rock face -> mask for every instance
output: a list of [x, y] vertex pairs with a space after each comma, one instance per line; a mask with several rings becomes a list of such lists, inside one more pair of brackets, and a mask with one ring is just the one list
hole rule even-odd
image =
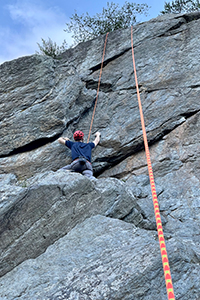
[[[28, 260], [11, 272], [4, 276], [1, 282], [2, 286], [1, 291], [3, 299], [44, 299], [152, 299], [152, 294], [159, 299], [167, 299], [165, 296], [165, 288], [163, 280], [162, 265], [160, 260], [159, 249], [155, 234], [142, 229], [138, 229], [133, 225], [114, 219], [106, 218], [102, 216], [95, 216], [78, 225], [67, 235], [48, 248], [49, 249], [36, 260]], [[190, 263], [187, 261], [188, 255], [179, 248], [172, 239], [169, 243], [169, 250], [175, 250], [171, 257], [172, 261], [172, 269], [177, 272], [177, 269], [184, 267], [185, 272], [191, 272], [189, 285], [197, 290], [199, 282], [194, 279], [198, 273], [198, 267], [194, 266], [191, 271]], [[183, 289], [184, 279], [179, 275], [176, 280], [177, 292], [180, 293]], [[13, 290], [9, 291], [4, 287], [8, 285], [13, 286]], [[17, 282], [13, 284], [16, 278], [20, 278]], [[181, 299], [188, 299], [186, 296]]]
[[[0, 222], [1, 226], [1, 263], [0, 274], [3, 275], [24, 260], [31, 257], [35, 257], [44, 252], [46, 248], [56, 240], [67, 233], [77, 224], [89, 217], [100, 213], [104, 216], [122, 219], [126, 217], [130, 212], [134, 211], [135, 217], [135, 224], [142, 223], [143, 219], [141, 214], [141, 210], [137, 204], [136, 199], [125, 185], [114, 178], [102, 179], [93, 182], [80, 174], [73, 174], [62, 170], [55, 173], [45, 173], [34, 178], [26, 189], [6, 184], [2, 185], [2, 198], [5, 199], [3, 204]], [[12, 198], [12, 204], [7, 200]]]
[[[97, 300], [104, 299], [135, 300], [167, 299], [146, 162], [134, 78], [131, 53], [131, 30], [109, 33], [97, 107], [92, 134], [99, 130], [102, 135], [101, 143], [93, 152], [93, 164], [97, 180], [91, 180], [79, 174], [58, 170], [71, 161], [70, 152], [56, 141], [62, 135], [72, 138], [74, 130], [82, 129], [87, 137], [94, 105], [105, 36], [81, 44], [65, 52], [58, 60], [36, 55], [22, 58], [0, 65], [0, 127], [1, 131], [0, 166], [0, 246], [1, 252], [0, 275], [0, 299], [78, 299]], [[137, 73], [153, 169], [176, 299], [189, 300], [200, 299], [200, 154], [200, 107], [199, 40], [200, 12], [188, 14], [162, 16], [134, 27], [133, 34]]]

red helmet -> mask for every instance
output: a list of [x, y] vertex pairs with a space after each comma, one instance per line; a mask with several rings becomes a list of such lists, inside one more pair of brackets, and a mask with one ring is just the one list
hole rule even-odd
[[81, 131], [79, 130], [75, 132], [73, 136], [75, 141], [80, 140], [82, 140], [84, 136], [84, 133]]

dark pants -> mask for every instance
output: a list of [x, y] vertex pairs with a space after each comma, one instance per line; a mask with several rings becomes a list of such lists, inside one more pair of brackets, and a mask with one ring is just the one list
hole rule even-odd
[[71, 164], [67, 165], [60, 169], [69, 170], [70, 170], [80, 173], [85, 176], [92, 178], [94, 178], [93, 175], [93, 170], [92, 166], [90, 162], [86, 161], [85, 164], [81, 164], [79, 160], [77, 159], [78, 160], [74, 160]]

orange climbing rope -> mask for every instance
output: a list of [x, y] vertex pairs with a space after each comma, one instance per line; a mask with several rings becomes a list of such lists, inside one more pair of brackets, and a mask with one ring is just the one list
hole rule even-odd
[[147, 162], [150, 181], [152, 195], [155, 215], [157, 227], [159, 241], [161, 254], [164, 273], [167, 292], [168, 296], [168, 300], [175, 300], [174, 292], [170, 270], [167, 253], [164, 236], [162, 226], [161, 218], [157, 197], [152, 167], [151, 162], [150, 155], [147, 138], [145, 126], [144, 119], [141, 102], [137, 78], [135, 62], [134, 54], [133, 41], [133, 27], [131, 27], [131, 40], [132, 54], [133, 64], [137, 94], [140, 114], [142, 128], [145, 148]]
[[91, 123], [88, 136], [87, 143], [88, 143], [90, 138], [93, 122], [96, 108], [97, 104], [98, 96], [99, 94], [100, 84], [102, 72], [104, 59], [106, 47], [107, 39], [109, 32], [106, 35], [105, 41], [104, 43], [104, 47], [102, 59], [100, 72], [98, 84], [97, 93], [94, 107]]

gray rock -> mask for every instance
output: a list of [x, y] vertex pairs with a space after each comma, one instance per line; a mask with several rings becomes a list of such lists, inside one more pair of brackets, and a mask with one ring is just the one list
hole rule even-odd
[[[89, 300], [104, 299], [119, 299], [123, 300], [140, 299], [148, 300], [152, 299], [152, 295], [157, 298], [164, 299], [167, 297], [159, 251], [159, 246], [155, 234], [137, 228], [133, 225], [117, 220], [112, 219], [101, 216], [95, 216], [86, 220], [81, 224], [78, 225], [65, 236], [48, 248], [47, 251], [36, 259], [28, 260], [3, 277], [0, 281], [1, 288], [0, 295], [2, 300], [27, 299], [39, 300], [56, 299], [85, 299]], [[199, 265], [191, 264], [191, 259], [196, 257], [191, 253], [187, 252], [187, 246], [171, 238], [167, 243], [170, 254], [170, 260], [172, 264], [172, 270], [175, 284], [175, 288], [180, 299], [198, 299], [200, 294], [199, 287], [200, 272]], [[185, 291], [184, 285], [187, 285], [187, 291]], [[179, 271], [184, 268], [183, 274]], [[18, 278], [17, 282], [14, 278]]]
[[0, 174], [0, 181], [1, 179], [0, 184], [1, 185], [3, 186], [5, 184], [15, 184], [17, 181], [17, 179], [15, 175], [13, 174]]
[[[150, 148], [151, 157], [160, 208], [163, 219], [164, 229], [169, 235], [177, 233], [177, 236], [181, 236], [190, 240], [198, 246], [198, 237], [200, 234], [200, 185], [199, 181], [200, 177], [199, 170], [200, 158], [200, 148], [199, 144], [200, 134], [200, 113], [196, 113], [195, 115], [188, 118], [183, 124], [179, 126]], [[145, 153], [143, 151], [129, 157], [113, 168], [104, 172], [101, 177], [113, 176], [122, 179], [133, 192], [134, 196], [138, 198], [137, 203], [141, 209], [144, 219], [142, 224], [143, 228], [155, 229], [155, 221], [153, 224], [153, 207], [149, 205], [151, 198], [151, 194], [146, 163]]]
[[[0, 227], [1, 262], [0, 266], [0, 275], [3, 275], [28, 258], [34, 258], [44, 252], [48, 246], [61, 237], [69, 232], [74, 226], [83, 221], [88, 217], [98, 214], [109, 216], [122, 219], [134, 209], [135, 213], [135, 223], [143, 219], [140, 211], [137, 206], [136, 199], [124, 184], [116, 179], [111, 179], [91, 180], [77, 173], [72, 173], [61, 170], [56, 172], [47, 172], [24, 182], [19, 186], [5, 185], [3, 192], [1, 204]], [[26, 188], [22, 187], [26, 184]]]
[[2, 215], [7, 212], [9, 208], [13, 205], [18, 197], [25, 194], [25, 192], [23, 188], [19, 186], [16, 186], [16, 181], [17, 183], [16, 176], [12, 174], [0, 174], [0, 209], [1, 215]]

